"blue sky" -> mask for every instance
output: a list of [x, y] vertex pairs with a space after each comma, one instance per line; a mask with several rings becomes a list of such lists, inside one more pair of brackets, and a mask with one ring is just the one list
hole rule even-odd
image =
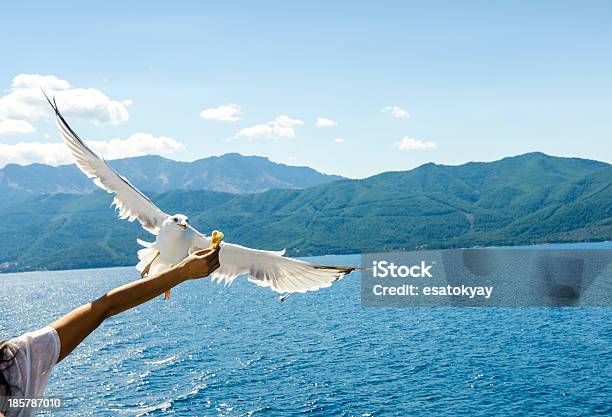
[[[65, 162], [60, 153], [60, 139], [48, 114], [31, 102], [34, 78], [15, 78], [22, 74], [53, 76], [70, 84], [53, 91], [76, 130], [86, 139], [100, 142], [95, 148], [110, 157], [149, 151], [149, 145], [173, 159], [190, 160], [231, 152], [261, 155], [290, 165], [308, 165], [325, 172], [360, 178], [387, 170], [406, 170], [427, 162], [456, 164], [474, 160], [485, 161], [536, 150], [555, 155], [585, 157], [612, 162], [612, 2], [536, 1], [480, 2], [195, 2], [54, 2], [4, 5], [0, 18], [1, 54], [0, 81], [0, 165], [10, 162]], [[219, 120], [201, 118], [200, 112], [233, 103], [241, 113], [208, 112]], [[396, 105], [410, 117], [394, 117], [393, 111], [380, 111]], [[337, 126], [316, 127], [317, 118], [333, 120]]]

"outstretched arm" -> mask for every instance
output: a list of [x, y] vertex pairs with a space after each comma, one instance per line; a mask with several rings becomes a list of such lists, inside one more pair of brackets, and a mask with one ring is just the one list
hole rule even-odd
[[195, 253], [174, 267], [162, 273], [123, 285], [110, 291], [93, 302], [80, 306], [51, 324], [59, 336], [61, 347], [58, 362], [69, 354], [94, 330], [106, 319], [134, 307], [144, 303], [187, 280], [207, 276], [219, 267], [219, 250], [206, 249]]

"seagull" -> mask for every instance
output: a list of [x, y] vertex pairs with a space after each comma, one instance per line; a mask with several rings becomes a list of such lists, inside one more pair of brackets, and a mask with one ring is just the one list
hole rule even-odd
[[[142, 277], [162, 272], [179, 263], [193, 252], [211, 247], [215, 233], [211, 236], [204, 235], [190, 225], [188, 217], [182, 214], [167, 215], [124, 177], [119, 174], [102, 158], [89, 148], [68, 124], [60, 112], [55, 101], [44, 95], [54, 111], [59, 132], [75, 159], [77, 167], [100, 188], [114, 195], [113, 204], [118, 212], [118, 217], [130, 221], [138, 220], [144, 229], [156, 237], [154, 242], [137, 241], [143, 248], [138, 251], [139, 262], [136, 266]], [[290, 294], [313, 291], [330, 286], [336, 281], [358, 268], [350, 266], [332, 266], [313, 264], [284, 256], [284, 251], [272, 251], [253, 249], [236, 244], [221, 242], [219, 252], [220, 267], [211, 274], [213, 282], [223, 282], [226, 286], [232, 283], [238, 276], [247, 275], [249, 281], [284, 295], [279, 299], [284, 302]], [[163, 299], [168, 299], [170, 295], [167, 291]]]

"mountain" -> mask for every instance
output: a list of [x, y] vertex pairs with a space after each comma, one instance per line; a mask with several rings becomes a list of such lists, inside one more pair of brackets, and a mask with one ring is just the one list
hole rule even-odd
[[[287, 254], [302, 256], [321, 254], [495, 245], [511, 245], [550, 242], [604, 240], [612, 238], [612, 166], [603, 162], [574, 158], [558, 158], [539, 153], [531, 153], [488, 163], [470, 163], [459, 166], [426, 164], [409, 171], [383, 173], [363, 180], [340, 180], [302, 190], [274, 189], [261, 193], [240, 195], [202, 190], [176, 190], [153, 195], [153, 200], [167, 213], [181, 212], [190, 215], [190, 224], [207, 233], [216, 228], [224, 232], [228, 241], [265, 249], [288, 249]], [[34, 195], [20, 204], [0, 209], [0, 263], [7, 270], [52, 269], [136, 264], [136, 238], [153, 239], [136, 224], [117, 220], [109, 206], [112, 198], [107, 193], [96, 192], [87, 196], [70, 194]]]
[[[211, 190], [238, 194], [262, 192], [274, 188], [300, 189], [314, 186], [343, 178], [338, 176], [322, 174], [311, 168], [291, 166], [272, 162], [267, 158], [255, 156], [244, 156], [234, 152], [217, 157], [211, 157], [190, 162], [178, 162], [158, 156], [145, 156], [109, 161], [110, 165], [140, 189], [152, 191], [157, 193], [172, 190]], [[41, 164], [35, 164], [24, 166], [9, 164], [0, 170], [0, 196], [25, 196], [33, 194], [65, 193], [76, 194], [90, 193], [97, 189], [89, 179], [74, 165], [68, 165], [55, 167]]]

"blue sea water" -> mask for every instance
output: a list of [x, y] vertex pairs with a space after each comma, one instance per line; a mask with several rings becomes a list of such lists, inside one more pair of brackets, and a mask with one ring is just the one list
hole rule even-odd
[[[161, 297], [107, 321], [53, 371], [46, 394], [65, 397], [66, 409], [59, 415], [76, 416], [190, 416], [313, 415], [317, 416], [456, 415], [486, 416], [493, 415], [609, 415], [612, 411], [612, 331], [611, 308], [440, 308], [368, 309], [361, 306], [359, 274], [355, 274], [327, 289], [305, 295], [294, 295], [282, 304], [273, 293], [242, 280], [227, 288], [202, 280], [186, 283], [173, 290], [171, 300], [164, 302]], [[138, 277], [132, 268], [44, 272], [0, 275], [0, 338], [8, 338], [50, 323], [55, 318], [117, 286]], [[315, 257], [320, 263], [359, 264], [359, 256]]]

